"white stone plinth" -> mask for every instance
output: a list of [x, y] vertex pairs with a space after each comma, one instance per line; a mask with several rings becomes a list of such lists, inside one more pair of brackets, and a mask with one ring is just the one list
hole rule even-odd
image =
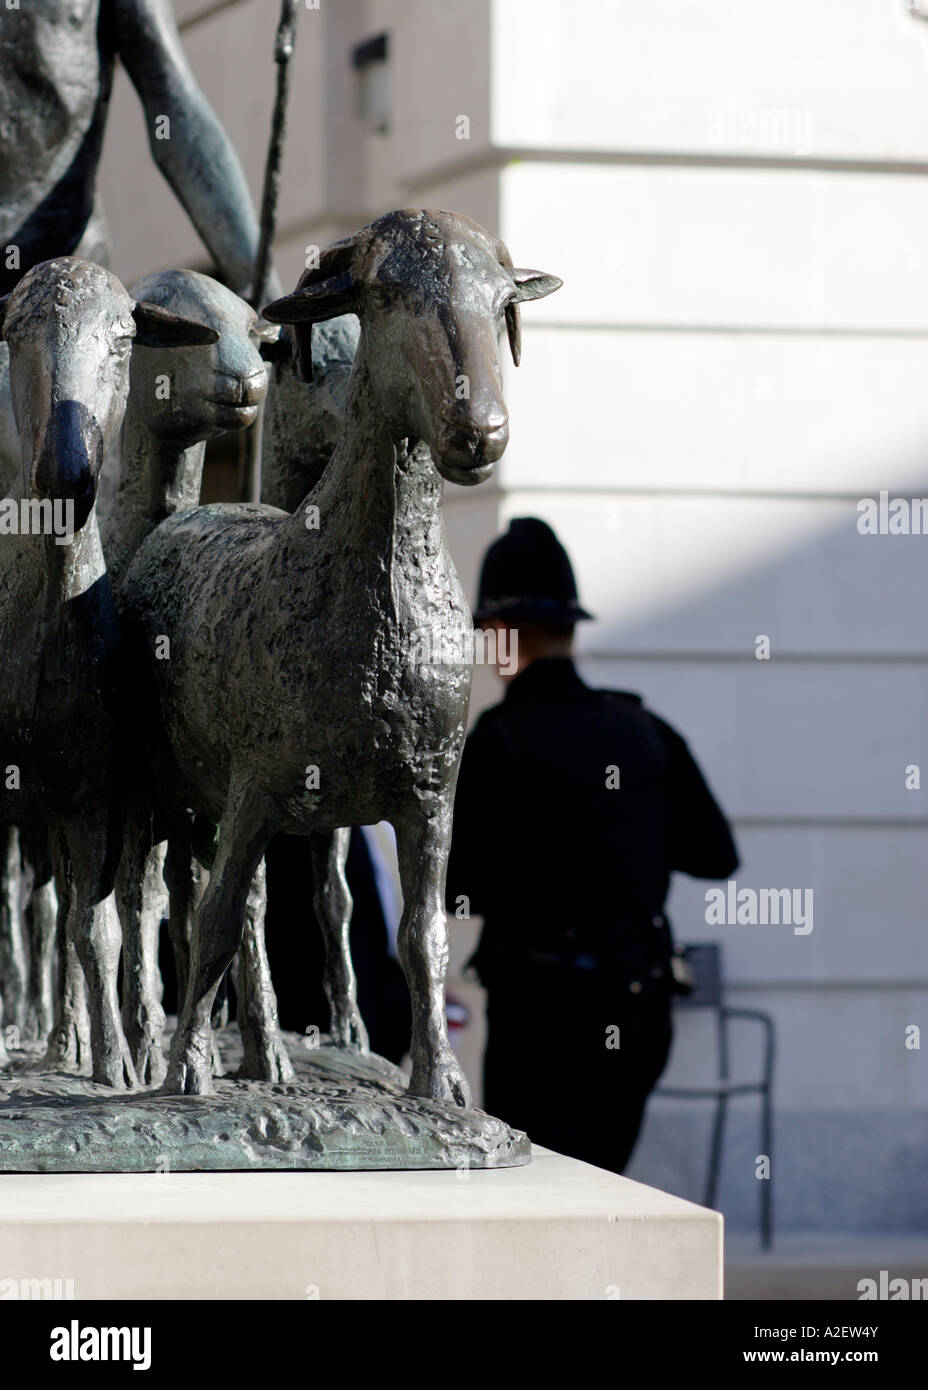
[[716, 1299], [722, 1295], [722, 1223], [719, 1214], [538, 1147], [529, 1166], [488, 1171], [183, 1173], [177, 1174], [10, 1174], [0, 1176], [0, 1296], [14, 1296], [8, 1280], [70, 1280], [77, 1299], [509, 1299]]

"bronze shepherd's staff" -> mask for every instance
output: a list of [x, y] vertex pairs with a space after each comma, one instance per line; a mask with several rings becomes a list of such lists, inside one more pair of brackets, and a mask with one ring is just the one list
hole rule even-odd
[[[276, 92], [263, 186], [259, 238], [251, 296], [252, 306], [259, 312], [267, 293], [271, 259], [271, 249], [276, 221], [289, 89], [290, 63], [293, 54], [296, 34], [297, 0], [282, 0], [281, 13], [275, 40], [274, 59], [277, 66]], [[261, 490], [261, 462], [262, 414], [242, 442], [247, 446], [246, 469], [247, 496], [249, 501], [259, 502]]]

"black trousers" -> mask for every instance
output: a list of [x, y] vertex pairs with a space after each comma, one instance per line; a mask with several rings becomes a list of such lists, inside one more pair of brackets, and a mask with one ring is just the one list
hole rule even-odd
[[533, 1142], [620, 1174], [628, 1164], [642, 1124], [647, 1099], [666, 1066], [672, 1038], [670, 989], [666, 979], [639, 981], [640, 989], [634, 993], [627, 977], [557, 965], [523, 965], [516, 973], [508, 971], [488, 981], [488, 1040], [484, 1064], [485, 1110], [527, 1132]]

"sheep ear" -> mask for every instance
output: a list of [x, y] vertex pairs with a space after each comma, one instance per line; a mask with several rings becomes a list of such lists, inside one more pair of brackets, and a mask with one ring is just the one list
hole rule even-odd
[[505, 313], [508, 337], [514, 364], [518, 367], [521, 360], [521, 324], [519, 304], [514, 300], [506, 306]]
[[559, 289], [564, 284], [560, 278], [535, 270], [516, 268], [511, 273], [517, 289], [517, 302], [521, 302], [543, 298]]
[[341, 273], [301, 285], [292, 293], [281, 298], [266, 306], [261, 312], [263, 317], [272, 323], [285, 324], [302, 324], [320, 322], [354, 311], [354, 283], [350, 273]]
[[135, 343], [143, 346], [156, 347], [176, 347], [214, 344], [219, 340], [220, 334], [214, 329], [145, 301], [139, 301], [134, 304], [132, 312], [136, 325]]
[[516, 298], [507, 305], [505, 312], [508, 336], [514, 362], [517, 367], [521, 360], [522, 339], [519, 303], [544, 297], [559, 289], [563, 283], [558, 277], [533, 270], [517, 268], [512, 268], [510, 272], [516, 286]]
[[356, 311], [357, 292], [351, 271], [355, 256], [366, 235], [364, 231], [334, 243], [322, 252], [317, 266], [304, 270], [295, 290], [264, 308], [261, 313], [269, 322], [292, 325], [293, 351], [300, 378], [310, 384], [313, 380], [312, 357], [312, 325]]
[[0, 297], [0, 341], [4, 336], [4, 328], [6, 312], [11, 299], [11, 293], [8, 293], [7, 295]]
[[260, 353], [263, 360], [272, 364], [282, 364], [293, 359], [295, 363], [298, 377], [311, 385], [314, 379], [312, 363], [313, 323], [300, 324], [302, 325], [284, 325], [277, 341], [272, 343], [262, 343]]
[[293, 354], [299, 376], [305, 383], [312, 384], [314, 379], [313, 372], [312, 357], [313, 323], [293, 326]]
[[355, 311], [354, 282], [349, 272], [314, 280], [308, 277], [319, 272], [310, 272], [294, 292], [271, 303], [261, 311], [262, 317], [273, 323], [293, 325], [294, 354], [300, 378], [309, 384], [313, 381], [312, 358], [312, 325]]

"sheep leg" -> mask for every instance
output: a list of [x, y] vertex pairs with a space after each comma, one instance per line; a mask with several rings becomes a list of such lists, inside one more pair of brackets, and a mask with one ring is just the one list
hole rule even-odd
[[86, 984], [73, 939], [68, 936], [67, 923], [71, 913], [72, 877], [66, 844], [60, 832], [53, 832], [50, 845], [58, 903], [56, 930], [58, 964], [54, 1022], [48, 1037], [45, 1055], [37, 1067], [43, 1070], [50, 1068], [82, 1073], [89, 1071], [90, 1055], [90, 1023], [86, 994]]
[[[184, 811], [176, 819], [170, 831], [165, 867], [165, 878], [169, 893], [168, 929], [174, 956], [179, 1014], [186, 995], [189, 972], [193, 920], [202, 902], [209, 880], [209, 869], [200, 862], [194, 849], [193, 832], [194, 818]], [[224, 1068], [215, 1030], [225, 1025], [227, 1018], [217, 1019], [228, 1009], [221, 983], [214, 1003], [211, 1021], [212, 1070], [214, 1075], [222, 1076]], [[210, 863], [215, 856], [208, 854]]]
[[174, 1094], [208, 1094], [211, 1090], [211, 1041], [210, 1018], [218, 985], [242, 942], [245, 912], [250, 884], [269, 838], [265, 810], [247, 789], [230, 798], [220, 826], [219, 840], [209, 884], [193, 926], [188, 989], [172, 1045], [164, 1090]]
[[468, 1081], [448, 1041], [443, 984], [448, 962], [448, 948], [444, 896], [451, 827], [452, 787], [449, 794], [423, 808], [417, 805], [394, 819], [404, 907], [398, 935], [398, 951], [409, 989], [412, 1010], [411, 1071], [408, 1093], [467, 1108], [472, 1104]]
[[[165, 867], [165, 878], [169, 894], [168, 930], [173, 952], [177, 985], [177, 1011], [179, 1015], [186, 996], [190, 965], [190, 948], [194, 919], [204, 897], [209, 880], [209, 867], [214, 859], [214, 847], [204, 835], [195, 836], [196, 817], [185, 810], [176, 816], [170, 829]], [[227, 991], [224, 987], [228, 976], [223, 976], [214, 999], [211, 1020], [212, 1071], [214, 1076], [222, 1076], [225, 1070], [216, 1033], [228, 1022]]]
[[169, 893], [168, 927], [176, 967], [178, 1008], [182, 1005], [186, 995], [189, 973], [192, 924], [203, 899], [209, 879], [208, 869], [204, 868], [194, 854], [191, 817], [185, 811], [175, 819], [170, 830], [165, 867], [165, 878]]
[[237, 1074], [242, 1078], [279, 1082], [292, 1079], [294, 1072], [287, 1050], [280, 1036], [276, 999], [265, 947], [266, 876], [263, 857], [251, 882], [246, 904], [243, 939], [239, 957], [239, 969], [236, 981], [238, 996], [238, 1022], [244, 1049], [243, 1061]]
[[136, 806], [128, 811], [116, 883], [119, 921], [122, 929], [122, 1023], [139, 1084], [160, 1085], [167, 1070], [163, 1052], [164, 1014], [161, 1004], [162, 988], [157, 958], [160, 927], [166, 904], [166, 892], [163, 875], [165, 844], [153, 844], [152, 818]]
[[52, 1028], [54, 1019], [54, 967], [55, 936], [58, 907], [47, 830], [21, 834], [23, 857], [30, 871], [30, 889], [24, 915], [29, 952], [29, 976], [26, 1038], [33, 1041], [46, 1037]]
[[105, 811], [87, 814], [83, 820], [69, 823], [64, 832], [71, 869], [71, 880], [66, 933], [74, 945], [86, 979], [89, 1006], [93, 1081], [119, 1089], [137, 1085], [132, 1057], [121, 1024], [117, 985], [121, 940], [121, 930], [115, 902], [115, 872], [119, 850], [119, 839], [113, 819]]
[[[238, 977], [239, 952], [237, 953], [228, 971], [224, 973], [219, 983], [213, 1002], [210, 1022], [214, 1040], [217, 1032], [228, 1026], [230, 1018], [230, 1006], [229, 989], [230, 981], [234, 986], [238, 995], [241, 986]], [[247, 933], [247, 912], [246, 910], [245, 930]]]
[[20, 1037], [24, 1034], [27, 1008], [28, 977], [22, 905], [22, 866], [19, 837], [16, 827], [8, 826], [3, 833], [2, 856], [0, 862], [0, 992], [2, 996], [7, 1030], [15, 1027]]
[[336, 1045], [368, 1051], [370, 1042], [358, 1008], [356, 982], [350, 950], [350, 924], [353, 902], [345, 872], [351, 830], [344, 828], [332, 832], [311, 834], [310, 839], [314, 881], [313, 905], [323, 936], [326, 950], [324, 986], [330, 1009], [330, 1037]]

